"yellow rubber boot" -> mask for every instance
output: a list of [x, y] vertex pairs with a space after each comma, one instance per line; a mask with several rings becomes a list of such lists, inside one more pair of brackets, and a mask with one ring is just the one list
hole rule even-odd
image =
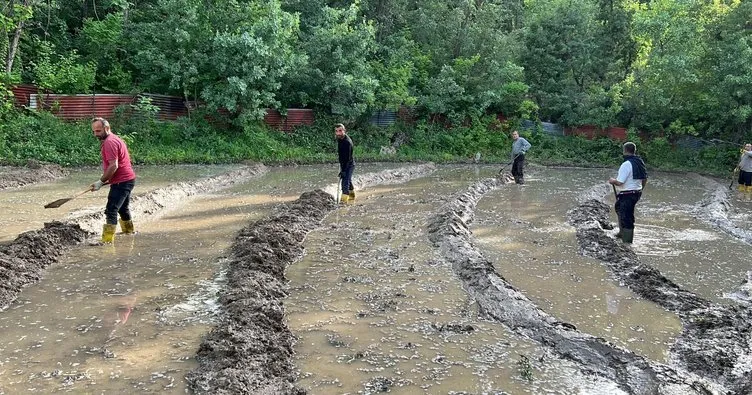
[[748, 193], [752, 193], [752, 186], [746, 186], [746, 192]]
[[356, 196], [354, 190], [350, 190], [349, 193], [349, 199], [350, 201], [354, 201]]
[[741, 185], [738, 185], [738, 191], [740, 192], [744, 192], [746, 191], [746, 187], [747, 186], [739, 184]]
[[125, 221], [121, 219], [120, 221], [119, 219], [120, 226], [123, 234], [134, 234], [135, 230], [134, 225], [132, 220], [129, 220]]
[[106, 224], [103, 226], [102, 241], [104, 243], [113, 243], [114, 241], [115, 234], [117, 225], [110, 224]]
[[348, 203], [349, 199], [349, 195], [347, 194], [342, 194], [341, 197], [340, 202], [343, 203]]

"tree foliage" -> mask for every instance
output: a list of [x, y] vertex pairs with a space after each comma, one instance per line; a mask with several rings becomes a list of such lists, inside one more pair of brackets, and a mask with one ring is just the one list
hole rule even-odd
[[571, 125], [628, 126], [666, 137], [679, 134], [720, 137], [739, 141], [752, 138], [752, 2], [737, 0], [406, 0], [232, 0], [220, 2], [203, 0], [102, 0], [94, 2], [71, 0], [9, 0], [0, 5], [0, 53], [5, 61], [4, 87], [16, 82], [34, 82], [62, 94], [91, 92], [176, 94], [205, 104], [211, 110], [225, 109], [240, 125], [262, 117], [267, 107], [307, 106], [347, 121], [367, 119], [374, 111], [411, 106], [426, 118], [442, 114], [454, 124], [500, 112], [510, 117], [537, 116], [542, 120]]

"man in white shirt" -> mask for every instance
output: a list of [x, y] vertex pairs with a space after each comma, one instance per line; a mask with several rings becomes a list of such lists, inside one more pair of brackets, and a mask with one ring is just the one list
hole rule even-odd
[[636, 155], [636, 146], [633, 142], [628, 142], [623, 145], [624, 162], [621, 165], [618, 172], [617, 178], [609, 178], [608, 183], [615, 186], [621, 187], [621, 191], [617, 194], [615, 207], [619, 220], [619, 232], [616, 234], [626, 243], [632, 243], [634, 234], [634, 225], [635, 219], [634, 215], [636, 204], [640, 200], [643, 189], [647, 182], [647, 172], [644, 163], [640, 157]]

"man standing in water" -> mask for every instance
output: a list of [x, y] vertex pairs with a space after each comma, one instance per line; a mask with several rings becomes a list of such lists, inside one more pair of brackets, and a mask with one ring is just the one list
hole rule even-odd
[[752, 192], [752, 144], [747, 143], [744, 147], [742, 151], [740, 161], [738, 165], [739, 170], [738, 185], [739, 183], [738, 189], [742, 192]]
[[531, 148], [531, 144], [525, 139], [519, 136], [519, 132], [515, 130], [512, 134], [513, 141], [512, 150], [513, 165], [511, 171], [515, 181], [515, 183], [522, 185], [524, 182], [523, 170], [525, 162], [525, 153]]
[[355, 197], [354, 188], [352, 182], [352, 177], [355, 165], [353, 153], [353, 143], [351, 139], [346, 133], [346, 127], [342, 124], [337, 124], [335, 127], [335, 134], [338, 144], [338, 155], [340, 167], [340, 171], [339, 175], [341, 182], [342, 191], [341, 202], [346, 203], [349, 201], [354, 201]]
[[102, 243], [113, 243], [118, 220], [118, 213], [120, 217], [120, 225], [124, 234], [135, 234], [134, 226], [129, 209], [130, 196], [135, 184], [136, 176], [131, 164], [129, 152], [125, 142], [111, 131], [109, 122], [103, 118], [93, 118], [91, 128], [95, 137], [99, 138], [101, 145], [101, 153], [103, 173], [99, 180], [89, 186], [91, 191], [97, 191], [105, 184], [110, 184], [110, 189], [105, 210], [106, 222], [103, 228]]
[[615, 210], [618, 216], [619, 226], [619, 232], [616, 234], [626, 243], [632, 243], [634, 234], [634, 228], [635, 218], [634, 214], [636, 205], [641, 197], [642, 191], [647, 182], [647, 173], [645, 165], [642, 159], [636, 155], [636, 146], [633, 142], [628, 142], [623, 145], [624, 162], [621, 165], [618, 172], [617, 178], [609, 178], [608, 183], [612, 185], [622, 187], [622, 189], [617, 195], [615, 205]]

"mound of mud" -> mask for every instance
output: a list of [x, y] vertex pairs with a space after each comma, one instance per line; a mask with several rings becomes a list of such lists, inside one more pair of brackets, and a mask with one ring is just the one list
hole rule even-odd
[[305, 193], [297, 200], [281, 207], [278, 214], [251, 224], [241, 230], [231, 248], [232, 255], [229, 263], [227, 292], [219, 299], [225, 310], [219, 325], [203, 340], [197, 355], [200, 367], [188, 375], [187, 379], [197, 393], [225, 394], [248, 393], [293, 394], [306, 393], [290, 384], [295, 379], [292, 358], [294, 337], [284, 322], [284, 307], [282, 301], [287, 294], [284, 273], [286, 268], [302, 256], [305, 236], [319, 225], [325, 216], [337, 206], [330, 194], [320, 190]]
[[[614, 382], [627, 392], [633, 394], [696, 394], [713, 393], [714, 385], [681, 369], [652, 362], [627, 350], [618, 347], [605, 340], [579, 331], [571, 324], [559, 321], [539, 308], [521, 292], [508, 283], [496, 270], [491, 262], [473, 246], [468, 225], [473, 218], [475, 206], [485, 193], [503, 185], [499, 179], [486, 179], [477, 182], [446, 206], [442, 213], [435, 216], [429, 226], [430, 239], [452, 265], [452, 269], [460, 279], [485, 316], [507, 326], [514, 331], [551, 348], [561, 356], [578, 363], [583, 372], [598, 375]], [[589, 226], [600, 228], [600, 224], [610, 222], [601, 218], [588, 221]], [[608, 253], [613, 260], [626, 265], [630, 264], [621, 255]], [[591, 212], [608, 214], [608, 207], [591, 206]], [[628, 255], [632, 251], [623, 247], [622, 252]], [[581, 217], [588, 217], [589, 213], [582, 213]]]
[[749, 394], [752, 386], [752, 310], [744, 306], [736, 305], [727, 306], [714, 303], [678, 286], [654, 268], [642, 263], [630, 247], [606, 235], [600, 224], [608, 222], [609, 208], [602, 202], [590, 199], [569, 212], [569, 221], [576, 229], [577, 238], [582, 254], [601, 260], [616, 277], [638, 295], [659, 305], [679, 316], [683, 324], [683, 332], [672, 349], [682, 366], [691, 372], [720, 384], [739, 394]]
[[46, 223], [44, 229], [23, 233], [9, 244], [0, 247], [0, 310], [6, 308], [17, 296], [23, 287], [39, 280], [44, 269], [58, 260], [66, 248], [84, 241], [89, 234], [78, 225], [59, 222]]
[[[197, 353], [199, 367], [185, 376], [191, 388], [198, 394], [305, 394], [304, 390], [293, 385], [295, 378], [293, 355], [294, 336], [286, 324], [283, 300], [287, 295], [285, 272], [288, 266], [301, 258], [306, 235], [320, 225], [325, 216], [337, 207], [332, 195], [336, 192], [336, 184], [323, 189], [304, 193], [296, 201], [278, 206], [275, 214], [251, 224], [242, 229], [230, 249], [227, 290], [220, 300], [223, 310], [218, 324], [203, 341]], [[357, 176], [354, 181], [361, 187], [402, 182], [435, 171], [435, 164], [423, 164]]]
[[[61, 255], [69, 248], [84, 241], [88, 237], [99, 231], [104, 221], [103, 209], [95, 213], [80, 214], [61, 222], [46, 223], [43, 229], [24, 233], [11, 243], [0, 250], [0, 311], [16, 299], [24, 286], [39, 281], [43, 270], [48, 266], [57, 262]], [[145, 195], [134, 197], [130, 207], [136, 221], [155, 216], [167, 209], [182, 203], [186, 198], [202, 193], [225, 188], [266, 172], [267, 168], [259, 164], [194, 182], [173, 184], [153, 191]]]
[[0, 169], [0, 190], [9, 188], [18, 187], [35, 183], [50, 181], [68, 176], [69, 172], [60, 166], [55, 164], [45, 164], [35, 161], [29, 161], [26, 167], [8, 167]]

